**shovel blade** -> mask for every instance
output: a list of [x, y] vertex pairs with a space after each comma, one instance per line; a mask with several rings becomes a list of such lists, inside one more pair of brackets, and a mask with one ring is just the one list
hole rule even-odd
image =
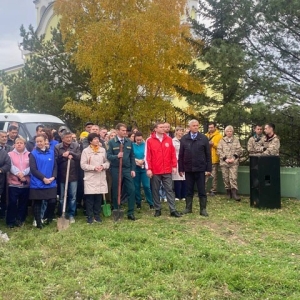
[[110, 204], [104, 204], [103, 206], [102, 204], [102, 208], [103, 214], [106, 218], [107, 217], [111, 216], [111, 208]]
[[61, 231], [67, 229], [69, 226], [70, 225], [69, 220], [64, 217], [60, 217], [59, 219], [58, 217], [57, 223], [57, 227], [58, 231]]
[[122, 218], [123, 220], [124, 215], [124, 211], [119, 209], [115, 209], [114, 211], [113, 209], [113, 218], [115, 222], [120, 221]]

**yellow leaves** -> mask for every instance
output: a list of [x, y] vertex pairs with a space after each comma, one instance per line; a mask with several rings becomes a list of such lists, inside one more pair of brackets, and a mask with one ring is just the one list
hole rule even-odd
[[134, 118], [139, 108], [136, 98], [140, 96], [140, 88], [144, 91], [142, 96], [157, 102], [166, 96], [171, 96], [176, 94], [174, 86], [178, 85], [196, 92], [202, 91], [202, 87], [197, 81], [193, 79], [187, 71], [181, 69], [178, 65], [186, 65], [192, 62], [194, 55], [194, 49], [187, 39], [191, 35], [188, 27], [181, 23], [181, 17], [184, 12], [186, 0], [78, 0], [71, 1], [65, 0], [57, 0], [55, 4], [55, 10], [61, 17], [61, 29], [64, 37], [68, 37], [67, 42], [68, 49], [76, 49], [73, 59], [80, 69], [88, 70], [92, 77], [94, 92], [100, 96], [102, 109], [107, 110], [103, 103], [109, 103], [117, 107], [109, 107], [108, 115], [110, 111], [119, 112], [127, 106], [130, 108], [130, 119]]

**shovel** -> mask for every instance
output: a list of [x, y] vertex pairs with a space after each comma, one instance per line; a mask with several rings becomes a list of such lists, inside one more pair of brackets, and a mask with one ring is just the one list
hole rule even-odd
[[64, 230], [68, 228], [70, 223], [68, 219], [66, 219], [65, 214], [67, 198], [68, 186], [69, 179], [70, 163], [70, 159], [68, 159], [67, 168], [66, 179], [65, 183], [64, 198], [63, 204], [62, 215], [59, 219], [58, 217], [57, 226], [58, 231]]
[[107, 217], [111, 216], [111, 207], [109, 203], [108, 205], [105, 198], [105, 194], [103, 194], [103, 198], [104, 204], [102, 206], [103, 214], [106, 218]]
[[[121, 156], [119, 159], [119, 166], [118, 183], [118, 209], [114, 209], [113, 212], [113, 218], [115, 222], [116, 222], [123, 218], [124, 214], [124, 211], [122, 210], [120, 210], [121, 200], [121, 191], [122, 173], [122, 162], [123, 158]], [[123, 145], [121, 142], [120, 147], [120, 152], [123, 152]]]

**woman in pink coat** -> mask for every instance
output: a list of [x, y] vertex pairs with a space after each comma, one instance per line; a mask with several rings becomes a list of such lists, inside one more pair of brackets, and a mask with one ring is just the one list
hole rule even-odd
[[83, 150], [81, 157], [81, 167], [84, 171], [84, 193], [86, 196], [86, 201], [87, 223], [91, 225], [94, 221], [97, 222], [101, 222], [100, 213], [101, 210], [102, 194], [106, 194], [108, 190], [106, 178], [106, 171], [109, 167], [109, 162], [106, 156], [106, 151], [101, 145], [99, 136], [95, 133], [90, 133], [87, 138], [90, 145]]
[[14, 150], [8, 153], [10, 157], [11, 161], [11, 167], [10, 172], [8, 175], [8, 189], [9, 195], [7, 211], [6, 222], [8, 227], [12, 228], [15, 226], [22, 226], [25, 221], [27, 214], [28, 203], [29, 193], [29, 185], [30, 179], [29, 175], [30, 171], [29, 162], [29, 156], [30, 152], [27, 151], [25, 147], [25, 139], [21, 138], [16, 138], [14, 146]]

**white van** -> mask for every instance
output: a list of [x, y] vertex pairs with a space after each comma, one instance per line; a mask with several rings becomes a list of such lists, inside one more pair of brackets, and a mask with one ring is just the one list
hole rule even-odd
[[36, 135], [36, 129], [37, 125], [43, 124], [44, 126], [49, 128], [58, 130], [59, 127], [63, 125], [66, 126], [62, 120], [57, 117], [51, 115], [45, 114], [20, 113], [0, 113], [0, 130], [4, 130], [7, 131], [9, 126], [11, 122], [17, 122], [19, 126], [19, 134], [23, 137], [28, 141]]

